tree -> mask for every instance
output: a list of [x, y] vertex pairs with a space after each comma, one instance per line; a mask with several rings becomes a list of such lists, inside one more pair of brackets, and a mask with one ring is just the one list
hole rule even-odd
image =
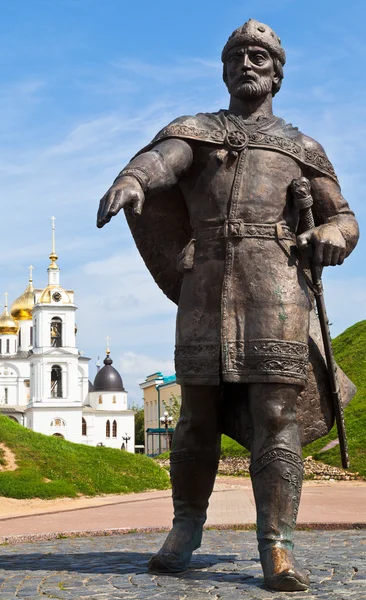
[[181, 396], [177, 396], [173, 394], [171, 394], [170, 401], [168, 405], [163, 399], [163, 403], [165, 411], [169, 413], [167, 414], [172, 417], [173, 421], [172, 422], [172, 426], [174, 429], [178, 421], [180, 415], [181, 403]]
[[135, 413], [135, 445], [145, 445], [144, 416], [144, 407], [139, 407], [133, 404], [131, 408]]

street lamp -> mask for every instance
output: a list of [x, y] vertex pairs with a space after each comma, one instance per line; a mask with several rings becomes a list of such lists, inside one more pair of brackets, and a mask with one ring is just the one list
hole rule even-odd
[[125, 443], [126, 450], [127, 452], [127, 448], [128, 442], [131, 438], [126, 432], [124, 437], [123, 435], [122, 438], [123, 439]]
[[166, 432], [166, 446], [167, 452], [170, 448], [169, 439], [169, 434], [168, 429], [170, 424], [171, 425], [173, 420], [172, 416], [169, 416], [167, 411], [164, 411], [164, 416], [160, 417], [160, 422], [162, 426], [165, 426]]

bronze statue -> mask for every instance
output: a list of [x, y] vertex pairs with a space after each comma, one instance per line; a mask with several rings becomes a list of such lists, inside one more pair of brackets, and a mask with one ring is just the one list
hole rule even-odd
[[[313, 289], [305, 254], [298, 249], [313, 247], [313, 261], [319, 266], [340, 265], [355, 247], [358, 237], [357, 222], [342, 194], [333, 168], [320, 144], [272, 114], [272, 98], [281, 88], [286, 54], [277, 35], [266, 25], [251, 19], [231, 35], [222, 52], [223, 78], [230, 94], [230, 109], [178, 118], [165, 128], [121, 172], [100, 203], [97, 225], [101, 228], [124, 207], [136, 244], [157, 283], [178, 306], [175, 359], [177, 379], [182, 388], [182, 409], [172, 442], [171, 469], [174, 509], [173, 527], [160, 551], [150, 561], [149, 568], [152, 573], [185, 571], [193, 551], [200, 546], [209, 498], [213, 488], [220, 452], [220, 434], [226, 432], [251, 450], [251, 475], [257, 509], [257, 537], [266, 586], [277, 590], [305, 590], [309, 584], [308, 576], [294, 560], [292, 536], [299, 505], [303, 472], [301, 445], [325, 434], [333, 424], [334, 417], [317, 317], [314, 311]], [[310, 180], [315, 227], [306, 231], [299, 229], [299, 210], [294, 201], [292, 181], [301, 177]], [[351, 397], [354, 389], [343, 373], [337, 370], [345, 404]]]

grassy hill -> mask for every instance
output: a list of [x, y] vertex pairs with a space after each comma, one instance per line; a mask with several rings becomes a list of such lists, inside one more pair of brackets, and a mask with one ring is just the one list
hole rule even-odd
[[[345, 411], [345, 416], [350, 458], [350, 471], [359, 473], [366, 479], [366, 320], [358, 323], [349, 328], [332, 341], [336, 361], [357, 387], [357, 393]], [[335, 426], [328, 435], [307, 446], [303, 449], [304, 457], [312, 455], [316, 459], [331, 465], [341, 467], [339, 445], [325, 452], [318, 453], [327, 443], [337, 438], [337, 432]], [[239, 456], [249, 456], [248, 451], [226, 436], [222, 436], [222, 457]]]
[[[366, 319], [353, 325], [333, 340], [334, 354], [337, 362], [357, 387], [357, 393], [345, 411], [345, 416], [350, 458], [350, 471], [357, 471], [366, 479]], [[332, 465], [341, 466], [339, 446], [325, 452], [319, 453], [320, 449], [330, 441], [336, 439], [337, 433], [334, 426], [330, 433], [326, 436], [304, 448], [305, 456], [310, 455], [317, 459]]]
[[[18, 467], [15, 471], [0, 471], [0, 496], [15, 498], [41, 498], [74, 497], [80, 494], [89, 495], [119, 493], [140, 492], [153, 489], [166, 489], [170, 486], [168, 474], [152, 460], [142, 455], [136, 455], [123, 451], [102, 447], [93, 447], [72, 443], [59, 438], [36, 433], [19, 425], [7, 417], [0, 415], [0, 442], [12, 451], [16, 459]], [[0, 465], [4, 464], [4, 453], [0, 451]]]

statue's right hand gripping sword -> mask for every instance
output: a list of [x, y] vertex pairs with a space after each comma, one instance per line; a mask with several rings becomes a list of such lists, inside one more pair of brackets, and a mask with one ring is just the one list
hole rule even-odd
[[[329, 327], [329, 323], [326, 312], [321, 274], [322, 268], [316, 266], [313, 260], [309, 256], [309, 263], [314, 292], [326, 359], [328, 375], [338, 434], [342, 463], [343, 468], [349, 468], [349, 461], [348, 448], [342, 402], [336, 373], [337, 367], [333, 354]], [[311, 195], [311, 188], [309, 180], [304, 177], [293, 180], [291, 184], [294, 202], [299, 211], [300, 220], [299, 225], [299, 234], [315, 227], [313, 215], [312, 211], [313, 199]]]

